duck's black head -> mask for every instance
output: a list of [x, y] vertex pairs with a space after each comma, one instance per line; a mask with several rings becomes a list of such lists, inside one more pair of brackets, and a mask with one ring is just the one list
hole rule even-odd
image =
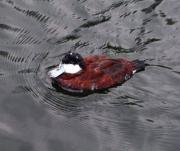
[[69, 53], [66, 53], [62, 59], [61, 63], [58, 65], [60, 66], [58, 66], [53, 69], [48, 72], [50, 73], [48, 73], [51, 78], [55, 78], [59, 76], [64, 73], [73, 74], [75, 74], [79, 72], [85, 68], [85, 64], [84, 60], [80, 54], [71, 52], [67, 52]]
[[67, 52], [69, 53], [66, 53], [64, 57], [62, 59], [62, 64], [68, 64], [79, 65], [83, 70], [85, 67], [85, 63], [83, 58], [80, 54], [72, 52]]

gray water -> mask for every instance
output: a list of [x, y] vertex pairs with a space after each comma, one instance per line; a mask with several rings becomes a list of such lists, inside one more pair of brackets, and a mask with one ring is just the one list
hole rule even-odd
[[[180, 0], [174, 0], [62, 0], [0, 0], [0, 150], [3, 151], [179, 151], [180, 147], [180, 22]], [[59, 63], [63, 53], [71, 50], [86, 56], [92, 54], [106, 54], [112, 57], [124, 57], [130, 59], [139, 59], [146, 60], [152, 66], [148, 66], [145, 71], [138, 73], [132, 78], [121, 86], [114, 87], [102, 93], [94, 93], [83, 97], [77, 96], [73, 96], [56, 91], [52, 86], [47, 76], [47, 71], [50, 66]]]

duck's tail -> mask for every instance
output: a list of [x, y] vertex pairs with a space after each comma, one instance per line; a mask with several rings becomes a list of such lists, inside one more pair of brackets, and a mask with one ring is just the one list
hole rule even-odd
[[145, 60], [133, 60], [132, 63], [133, 61], [134, 71], [134, 72], [138, 72], [144, 70], [145, 70], [145, 68], [148, 64], [145, 63]]

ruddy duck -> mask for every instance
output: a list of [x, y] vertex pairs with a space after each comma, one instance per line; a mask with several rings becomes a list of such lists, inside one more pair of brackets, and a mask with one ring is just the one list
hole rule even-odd
[[104, 55], [93, 55], [83, 58], [80, 54], [72, 52], [67, 52], [62, 59], [61, 63], [53, 69], [48, 72], [48, 74], [51, 79], [53, 84], [57, 87], [71, 92], [77, 92], [92, 91], [105, 89], [121, 84], [130, 78], [137, 72], [145, 69], [145, 65], [144, 61], [137, 60], [131, 61], [127, 61], [129, 60], [119, 58], [115, 59], [109, 57]]

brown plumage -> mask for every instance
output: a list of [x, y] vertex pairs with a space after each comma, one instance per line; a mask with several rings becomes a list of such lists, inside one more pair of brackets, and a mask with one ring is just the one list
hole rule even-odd
[[89, 56], [84, 58], [85, 68], [79, 72], [74, 74], [64, 73], [56, 78], [52, 78], [54, 84], [55, 82], [57, 86], [66, 90], [73, 91], [77, 91], [88, 90], [88, 91], [105, 89], [122, 83], [132, 77], [133, 75], [136, 71], [144, 69], [144, 63], [145, 62], [136, 60], [134, 61], [129, 61], [125, 59], [113, 59], [103, 55], [99, 56], [97, 55], [93, 55], [95, 56]]

